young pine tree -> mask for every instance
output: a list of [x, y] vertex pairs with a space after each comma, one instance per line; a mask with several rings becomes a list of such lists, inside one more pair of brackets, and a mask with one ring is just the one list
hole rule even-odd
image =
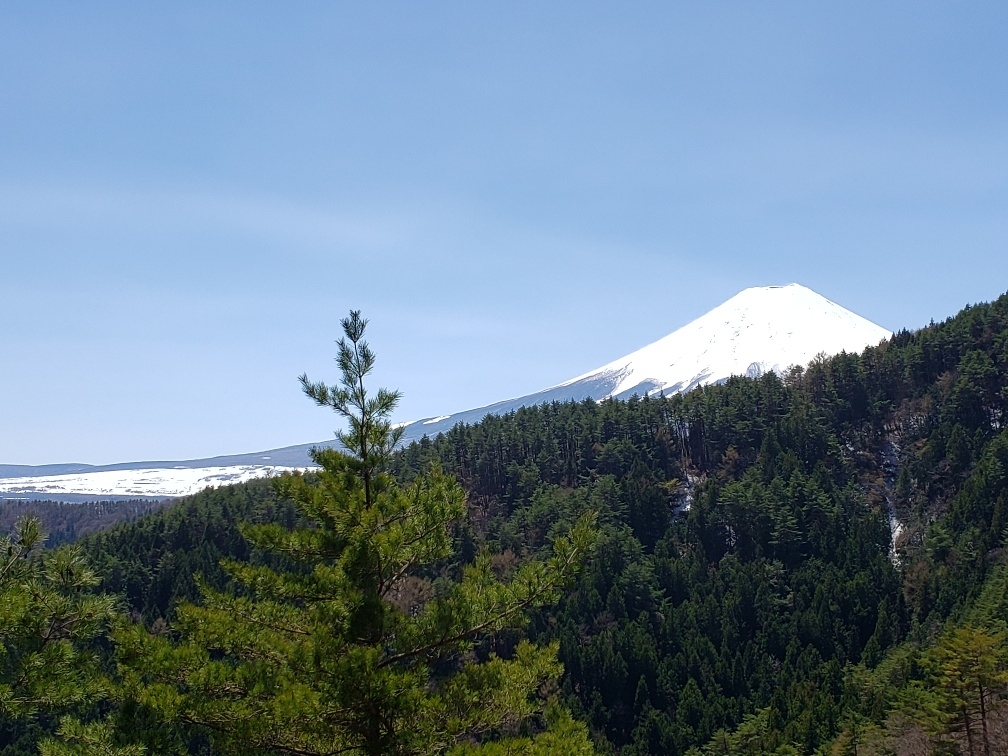
[[278, 482], [281, 492], [296, 502], [309, 525], [289, 530], [278, 525], [248, 526], [242, 532], [257, 547], [276, 554], [288, 570], [230, 561], [224, 565], [240, 589], [224, 593], [203, 587], [201, 604], [178, 606], [173, 638], [153, 636], [138, 626], [124, 627], [117, 635], [123, 680], [135, 705], [158, 711], [164, 721], [193, 725], [210, 734], [217, 753], [369, 754], [498, 753], [536, 743], [552, 752], [592, 753], [586, 729], [560, 710], [552, 719], [556, 726], [538, 734], [524, 726], [541, 714], [545, 704], [539, 692], [561, 674], [556, 646], [538, 647], [523, 640], [506, 659], [489, 652], [486, 641], [501, 630], [521, 626], [528, 610], [556, 600], [591, 545], [595, 534], [588, 518], [553, 543], [550, 558], [525, 564], [507, 582], [496, 579], [486, 554], [465, 567], [460, 577], [408, 612], [396, 607], [393, 598], [424, 569], [433, 575], [452, 553], [452, 528], [465, 514], [465, 495], [458, 483], [436, 467], [403, 488], [384, 469], [401, 435], [389, 422], [400, 394], [382, 389], [371, 395], [364, 381], [374, 366], [374, 355], [363, 338], [367, 321], [354, 311], [344, 321], [337, 359], [342, 379], [335, 387], [300, 377], [304, 392], [319, 405], [329, 407], [345, 419], [348, 429], [336, 433], [345, 450], [314, 449], [311, 456], [321, 469], [310, 475], [287, 475]]
[[61, 713], [89, 706], [107, 696], [108, 688], [99, 672], [97, 654], [89, 645], [103, 633], [115, 612], [114, 599], [92, 592], [99, 579], [74, 546], [42, 554], [38, 553], [44, 538], [37, 518], [22, 518], [12, 535], [0, 538], [0, 719], [27, 720], [40, 712]]

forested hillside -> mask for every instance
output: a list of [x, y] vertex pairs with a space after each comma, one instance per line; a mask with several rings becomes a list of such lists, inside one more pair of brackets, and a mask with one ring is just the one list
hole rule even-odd
[[[468, 566], [482, 563], [497, 580], [508, 581], [530, 565], [550, 559], [556, 543], [588, 515], [597, 527], [594, 549], [557, 603], [539, 602], [528, 624], [505, 627], [474, 653], [512, 654], [525, 636], [542, 649], [558, 643], [559, 700], [590, 732], [599, 753], [1006, 753], [1008, 583], [1008, 434], [1003, 417], [1008, 395], [1008, 295], [856, 355], [842, 354], [780, 377], [740, 378], [680, 396], [530, 407], [416, 443], [389, 458], [387, 468], [403, 488], [422, 483], [435, 468], [458, 480], [467, 493], [466, 517], [452, 526], [450, 554], [402, 573], [387, 599], [407, 616], [418, 616], [444, 597]], [[82, 553], [132, 617], [162, 637], [174, 637], [180, 602], [202, 601], [208, 589], [242, 598], [258, 589], [219, 566], [222, 557], [269, 570], [299, 569], [260, 537], [249, 543], [247, 522], [317, 528], [281, 489], [265, 481], [211, 491], [82, 541]], [[115, 710], [116, 694], [98, 707]]]
[[[626, 753], [676, 753], [724, 738], [748, 716], [761, 737], [756, 752], [790, 746], [806, 754], [831, 742], [851, 714], [851, 665], [874, 668], [899, 641], [932, 642], [948, 618], [961, 619], [1003, 557], [1008, 501], [1008, 438], [1002, 422], [1008, 361], [1008, 297], [913, 334], [902, 333], [876, 349], [817, 362], [784, 378], [737, 379], [680, 397], [530, 408], [413, 446], [397, 459], [404, 477], [436, 458], [472, 491], [473, 525], [497, 550], [520, 557], [558, 522], [585, 508], [597, 509], [606, 525], [605, 538], [575, 591], [536, 628], [541, 637], [561, 638], [565, 691], [595, 731]], [[984, 623], [996, 634], [1005, 615], [1003, 603]], [[931, 720], [932, 730], [954, 730], [960, 723]]]
[[77, 503], [47, 500], [0, 500], [0, 533], [9, 533], [13, 531], [18, 520], [25, 516], [37, 517], [48, 536], [45, 544], [50, 548], [74, 541], [88, 534], [100, 531], [122, 522], [131, 522], [164, 506], [168, 501], [154, 501], [147, 499], [89, 501]]

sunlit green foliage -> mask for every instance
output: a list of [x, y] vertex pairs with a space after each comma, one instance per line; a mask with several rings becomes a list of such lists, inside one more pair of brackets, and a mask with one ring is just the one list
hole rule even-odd
[[[288, 568], [230, 560], [223, 564], [236, 589], [218, 590], [203, 584], [199, 603], [179, 605], [168, 635], [155, 635], [138, 625], [123, 624], [114, 635], [124, 689], [134, 703], [158, 713], [163, 721], [181, 723], [208, 732], [217, 753], [424, 754], [444, 751], [459, 743], [491, 741], [523, 728], [544, 709], [540, 689], [561, 675], [556, 644], [535, 645], [522, 640], [512, 648], [497, 648], [492, 641], [501, 630], [522, 627], [530, 610], [556, 601], [594, 540], [589, 514], [552, 541], [549, 556], [526, 562], [504, 581], [494, 574], [489, 553], [481, 554], [425, 601], [404, 606], [400, 595], [409, 581], [452, 556], [454, 527], [465, 514], [465, 492], [435, 465], [402, 487], [385, 470], [396, 437], [387, 420], [398, 395], [383, 390], [370, 397], [363, 383], [375, 360], [363, 339], [364, 321], [354, 312], [343, 322], [345, 337], [340, 343], [341, 385], [331, 387], [302, 380], [306, 393], [320, 404], [333, 407], [351, 422], [341, 437], [346, 453], [323, 448], [312, 455], [322, 469], [310, 479], [294, 474], [278, 482], [282, 496], [295, 502], [306, 524], [293, 527], [271, 524], [243, 526], [243, 534], [257, 549], [281, 556]], [[584, 752], [590, 745], [583, 730], [570, 727], [547, 736]]]
[[0, 538], [0, 716], [7, 718], [28, 718], [40, 712], [65, 711], [101, 700], [109, 693], [97, 670], [97, 655], [90, 647], [90, 642], [103, 633], [114, 610], [113, 598], [92, 592], [100, 580], [73, 546], [42, 554], [36, 552], [44, 539], [37, 520], [26, 518], [19, 522], [14, 534]]
[[[340, 693], [338, 681], [310, 675], [318, 648], [327, 653], [367, 627], [390, 634], [377, 656], [362, 655], [348, 675], [366, 670], [454, 622], [479, 624], [494, 601], [521, 605], [520, 585], [544, 587], [529, 566], [555, 559], [585, 513], [597, 513], [599, 544], [555, 607], [534, 609], [526, 627], [490, 623], [495, 632], [460, 641], [456, 654], [435, 655], [401, 671], [403, 686], [419, 668], [442, 709], [434, 718], [462, 752], [540, 749], [561, 730], [584, 731], [561, 715], [542, 715], [538, 696], [504, 698], [516, 713], [510, 721], [453, 719], [451, 678], [466, 681], [489, 700], [520, 653], [549, 696], [561, 662], [560, 696], [604, 753], [912, 753], [984, 751], [984, 716], [992, 753], [1006, 747], [1006, 693], [997, 664], [986, 678], [953, 640], [959, 627], [993, 637], [992, 653], [1008, 618], [1006, 544], [1008, 533], [1008, 297], [857, 354], [836, 356], [784, 375], [735, 380], [677, 397], [531, 407], [425, 440], [369, 468], [364, 452], [389, 446], [371, 426], [358, 428], [369, 447], [329, 460], [322, 475], [290, 480], [282, 495], [259, 483], [204, 493], [179, 507], [85, 542], [95, 561], [156, 633], [124, 628], [121, 650], [128, 686], [147, 706], [116, 709], [127, 728], [150, 733], [149, 754], [193, 744], [171, 729], [214, 708], [229, 716], [254, 699], [265, 706], [278, 730], [303, 704], [310, 713], [322, 696], [356, 695], [348, 701], [389, 702], [388, 687]], [[466, 516], [452, 521], [398, 581], [373, 565], [397, 569], [393, 554], [411, 539], [406, 530], [384, 529], [413, 497], [435, 496], [433, 523], [448, 522], [447, 490], [454, 478], [467, 490]], [[339, 631], [315, 642], [261, 626], [264, 620], [307, 628], [321, 616]], [[207, 700], [186, 700], [175, 683], [156, 689], [157, 675], [171, 679], [188, 660]], [[305, 381], [310, 396], [335, 409], [354, 400], [351, 388]], [[274, 649], [302, 665], [284, 676], [265, 669]], [[435, 710], [405, 695], [396, 716]], [[219, 701], [238, 676], [254, 690]], [[326, 590], [325, 610], [312, 615], [306, 600]], [[374, 487], [371, 502], [358, 488], [366, 472]], [[109, 733], [77, 731], [77, 745]], [[231, 748], [238, 735], [217, 735], [218, 747]], [[237, 617], [228, 634], [214, 627]], [[383, 600], [374, 597], [378, 585], [390, 587]], [[351, 511], [360, 531], [340, 518]], [[201, 595], [191, 572], [203, 572]], [[894, 540], [889, 517], [902, 523]]]

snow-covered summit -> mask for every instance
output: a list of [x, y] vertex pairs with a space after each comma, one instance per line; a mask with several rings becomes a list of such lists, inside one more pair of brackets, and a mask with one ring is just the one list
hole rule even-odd
[[[797, 284], [746, 289], [713, 310], [655, 342], [603, 366], [558, 385], [533, 394], [458, 413], [427, 418], [405, 424], [403, 441], [407, 443], [451, 429], [456, 423], [476, 423], [488, 414], [502, 414], [544, 402], [607, 398], [662, 393], [670, 395], [739, 375], [755, 376], [770, 371], [783, 372], [793, 365], [805, 365], [821, 353], [830, 356], [844, 351], [858, 352], [891, 336], [890, 332]], [[180, 496], [210, 485], [219, 485], [314, 465], [307, 453], [314, 446], [334, 445], [332, 440], [249, 454], [190, 461], [127, 463], [96, 468], [85, 465], [51, 465], [35, 468], [0, 464], [0, 497], [46, 498], [132, 496]]]
[[831, 356], [844, 351], [857, 353], [892, 336], [889, 331], [857, 315], [801, 285], [793, 284], [748, 288], [702, 316], [657, 341], [594, 370], [537, 393], [454, 414], [423, 419], [406, 425], [403, 439], [406, 443], [448, 430], [459, 422], [476, 423], [488, 414], [503, 414], [522, 407], [554, 401], [615, 398], [658, 394], [673, 395], [703, 385], [721, 382], [734, 375], [755, 376], [771, 371], [782, 373], [793, 365], [805, 366], [819, 354]]
[[844, 351], [857, 353], [890, 337], [889, 331], [849, 311], [806, 287], [793, 283], [788, 285], [748, 288], [706, 314], [657, 341], [560, 386], [573, 386], [587, 381], [611, 383], [607, 396], [645, 395], [660, 392], [669, 395], [689, 390], [697, 386], [720, 382], [734, 375], [757, 376], [770, 371], [782, 373], [793, 365], [805, 366], [820, 353], [830, 356]]

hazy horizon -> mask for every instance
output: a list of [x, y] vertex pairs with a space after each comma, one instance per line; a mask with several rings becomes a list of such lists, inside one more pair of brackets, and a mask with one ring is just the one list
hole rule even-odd
[[363, 310], [379, 363], [373, 383], [402, 390], [398, 421], [451, 413], [544, 389], [654, 341], [751, 286], [798, 282], [889, 330], [920, 327], [1008, 290], [1008, 54], [1002, 41], [1008, 6], [850, 3], [842, 6], [708, 4], [701, 7], [513, 4], [502, 10], [462, 3], [274, 6], [182, 3], [166, 7], [37, 3], [0, 8], [3, 111], [0, 115], [0, 325], [6, 365], [0, 380], [0, 464], [192, 459], [263, 450], [330, 438], [336, 419], [301, 396], [297, 375], [334, 381], [339, 320], [353, 307]]

